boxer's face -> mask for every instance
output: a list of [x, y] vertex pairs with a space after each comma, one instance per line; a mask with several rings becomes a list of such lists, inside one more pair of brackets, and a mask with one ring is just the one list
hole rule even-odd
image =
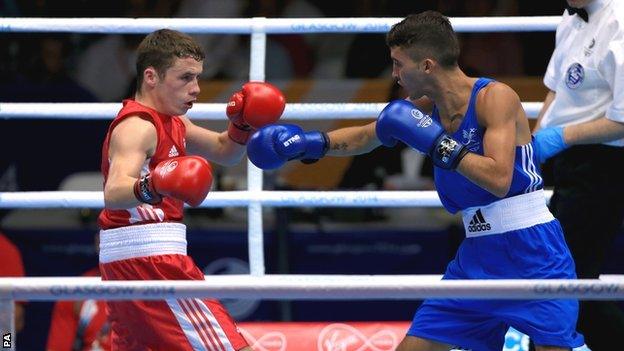
[[398, 84], [404, 88], [410, 97], [415, 97], [417, 98], [425, 95], [422, 89], [424, 85], [423, 82], [426, 72], [423, 65], [423, 62], [414, 62], [405, 50], [399, 47], [394, 47], [390, 49], [391, 57], [393, 64], [392, 74], [393, 78], [397, 80]]
[[202, 71], [202, 61], [198, 61], [190, 57], [184, 58], [176, 58], [173, 65], [163, 74], [159, 75], [158, 82], [156, 86], [157, 94], [162, 105], [162, 112], [172, 115], [183, 115], [191, 108], [196, 101], [200, 91], [198, 78]]

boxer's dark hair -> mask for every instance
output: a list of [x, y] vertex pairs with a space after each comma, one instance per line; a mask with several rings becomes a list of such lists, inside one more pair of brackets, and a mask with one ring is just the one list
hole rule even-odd
[[172, 66], [176, 58], [183, 58], [190, 57], [198, 61], [202, 61], [205, 55], [201, 47], [197, 44], [193, 38], [188, 35], [178, 31], [167, 29], [161, 29], [151, 33], [145, 37], [139, 45], [137, 52], [136, 66], [137, 76], [137, 92], [140, 92], [143, 81], [143, 75], [146, 68], [153, 67], [160, 77], [164, 77], [166, 70]]
[[413, 61], [419, 61], [426, 58], [431, 58], [438, 62], [442, 67], [449, 68], [457, 66], [459, 54], [459, 44], [457, 36], [453, 29], [449, 19], [440, 13], [435, 11], [425, 11], [425, 12], [410, 15], [392, 27], [386, 37], [386, 44], [391, 48], [398, 47], [404, 49]]

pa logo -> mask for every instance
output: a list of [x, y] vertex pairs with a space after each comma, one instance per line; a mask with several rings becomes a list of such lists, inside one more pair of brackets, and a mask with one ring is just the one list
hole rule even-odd
[[3, 334], [2, 339], [2, 348], [11, 348], [12, 346], [12, 337], [11, 333], [6, 333], [8, 334]]
[[568, 69], [566, 75], [566, 83], [567, 87], [571, 89], [575, 89], [579, 87], [582, 83], [584, 79], [584, 69], [582, 65], [578, 63], [573, 63]]

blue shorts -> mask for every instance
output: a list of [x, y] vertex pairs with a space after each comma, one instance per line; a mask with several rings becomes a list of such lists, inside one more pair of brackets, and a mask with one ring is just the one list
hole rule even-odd
[[[574, 299], [542, 300], [482, 300], [454, 299], [430, 299], [425, 301], [417, 311], [407, 334], [464, 348], [482, 351], [486, 350], [499, 351], [503, 349], [505, 333], [510, 326], [529, 336], [536, 345], [567, 347], [573, 348], [584, 345], [584, 337], [575, 331], [578, 313], [578, 301]], [[519, 230], [498, 234], [468, 238], [463, 241], [454, 260], [449, 263], [443, 279], [576, 279], [575, 267], [558, 221], [554, 221]]]

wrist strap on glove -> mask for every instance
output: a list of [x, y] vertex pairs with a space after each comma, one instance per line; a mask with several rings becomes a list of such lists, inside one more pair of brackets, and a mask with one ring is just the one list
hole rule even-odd
[[238, 125], [230, 122], [228, 126], [228, 135], [231, 140], [241, 145], [246, 145], [253, 131], [251, 127], [247, 125]]
[[157, 193], [153, 189], [151, 185], [150, 178], [151, 180], [150, 174], [143, 176], [135, 182], [133, 190], [134, 194], [138, 201], [154, 205], [162, 202], [162, 197]]
[[318, 162], [320, 158], [324, 157], [328, 151], [330, 146], [330, 142], [328, 134], [324, 132], [321, 132], [320, 135], [323, 140], [323, 148], [318, 158], [305, 158], [300, 160], [302, 163], [307, 164], [312, 164]]
[[434, 148], [431, 151], [431, 156], [435, 165], [443, 169], [452, 170], [456, 169], [462, 159], [470, 151], [464, 145], [457, 141], [447, 134], [443, 134], [436, 140]]

